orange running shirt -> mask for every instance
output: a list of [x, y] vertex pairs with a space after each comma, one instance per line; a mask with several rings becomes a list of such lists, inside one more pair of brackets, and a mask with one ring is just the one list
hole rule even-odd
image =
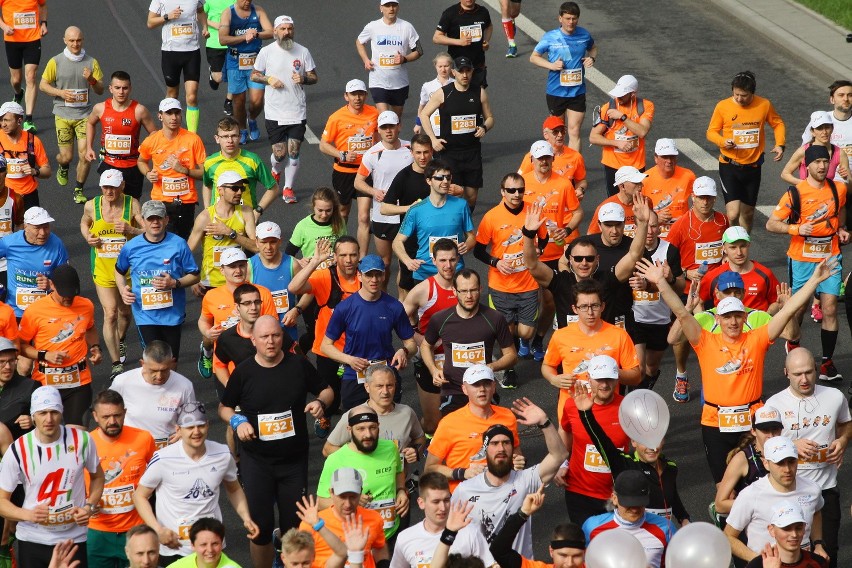
[[[797, 261], [817, 263], [826, 258], [840, 254], [839, 240], [836, 234], [839, 227], [839, 213], [846, 204], [847, 196], [847, 188], [844, 183], [835, 182], [839, 203], [835, 203], [832, 190], [827, 182], [823, 182], [822, 187], [818, 189], [811, 186], [806, 179], [796, 185], [799, 193], [800, 207], [799, 223], [814, 223], [813, 231], [810, 236], [792, 235], [787, 257]], [[789, 190], [782, 195], [773, 213], [773, 217], [783, 220], [788, 219], [792, 212], [792, 203]]]
[[14, 342], [18, 338], [19, 334], [18, 323], [13, 309], [8, 305], [0, 301], [0, 336], [1, 336]]
[[[578, 380], [589, 381], [587, 369], [588, 363], [595, 355], [608, 355], [617, 361], [619, 369], [632, 369], [639, 365], [638, 357], [632, 340], [625, 330], [603, 321], [601, 329], [590, 336], [580, 330], [578, 323], [574, 322], [554, 332], [548, 345], [543, 363], [555, 368], [562, 374], [574, 374]], [[571, 397], [566, 389], [560, 389], [557, 405], [558, 417], [561, 424], [565, 401]]]
[[[2, 149], [3, 155], [7, 160], [6, 187], [19, 195], [26, 195], [32, 193], [38, 189], [39, 181], [31, 175], [23, 173], [22, 168], [28, 164], [28, 156], [27, 149], [29, 136], [27, 132], [21, 132], [18, 142], [14, 143], [6, 133], [0, 130], [0, 149]], [[44, 147], [38, 136], [33, 136], [33, 150], [36, 166], [41, 167], [49, 163]]]
[[197, 203], [198, 199], [196, 188], [196, 180], [172, 169], [162, 169], [160, 165], [173, 154], [177, 155], [181, 165], [188, 169], [197, 169], [203, 166], [206, 159], [206, 152], [201, 138], [196, 134], [180, 127], [176, 136], [171, 140], [167, 140], [162, 129], [148, 135], [139, 146], [139, 154], [141, 159], [145, 161], [152, 160], [152, 169], [159, 174], [158, 181], [153, 184], [151, 191], [151, 199], [166, 202], [170, 202], [179, 197], [183, 203]]
[[[611, 146], [603, 146], [601, 163], [606, 166], [617, 169], [623, 166], [632, 166], [642, 170], [645, 166], [645, 139], [628, 130], [624, 122], [620, 120], [611, 120], [606, 116], [610, 106], [609, 102], [601, 106], [600, 117], [602, 121], [610, 120], [611, 124], [602, 135], [608, 140], [631, 140], [631, 146], [626, 152]], [[637, 102], [635, 98], [629, 107], [622, 107], [616, 103], [616, 109], [622, 114], [626, 114], [628, 119], [638, 123], [642, 118], [653, 122], [655, 110], [654, 104], [647, 99], [643, 99], [643, 113], [639, 115]]]
[[[124, 425], [120, 435], [114, 439], [106, 436], [100, 428], [95, 429], [91, 433], [106, 480], [102, 497], [99, 505], [100, 509], [99, 513], [90, 519], [88, 526], [93, 529], [105, 532], [122, 533], [143, 522], [133, 504], [132, 496], [147, 465], [156, 450], [155, 442], [151, 434], [145, 430]], [[90, 475], [86, 469], [87, 487]]]
[[335, 160], [333, 168], [339, 172], [356, 174], [361, 163], [363, 154], [374, 145], [374, 134], [377, 128], [378, 111], [375, 107], [365, 104], [360, 114], [353, 114], [347, 105], [334, 112], [329, 118], [321, 137], [322, 141], [331, 144], [340, 152], [345, 151], [355, 159], [352, 159], [347, 155], [348, 162], [343, 164]]
[[[528, 270], [523, 260], [523, 236], [521, 230], [524, 225], [526, 214], [526, 207], [516, 215], [510, 212], [502, 201], [484, 215], [478, 227], [476, 238], [477, 242], [491, 247], [490, 253], [493, 257], [507, 261], [511, 265], [513, 273], [509, 275], [504, 275], [497, 269], [489, 266], [488, 281], [489, 288], [497, 291], [511, 293], [520, 293], [538, 289], [538, 284]], [[539, 231], [542, 238], [546, 231], [543, 225]]]
[[671, 215], [671, 220], [667, 223], [660, 223], [660, 238], [666, 238], [673, 224], [689, 210], [689, 198], [692, 194], [692, 189], [696, 176], [691, 170], [677, 166], [671, 178], [665, 179], [660, 175], [659, 167], [655, 166], [646, 171], [648, 177], [644, 180], [642, 193], [651, 200], [653, 209], [658, 214], [662, 211], [668, 211]]
[[[706, 134], [707, 139], [720, 148], [721, 155], [740, 164], [753, 164], [764, 154], [765, 144], [764, 124], [768, 124], [773, 130], [776, 145], [785, 145], [785, 124], [770, 102], [765, 98], [755, 95], [751, 103], [744, 107], [734, 102], [733, 98], [727, 98], [716, 104]], [[735, 149], [726, 149], [724, 146], [727, 139], [733, 139], [736, 145]]]
[[[567, 227], [580, 205], [571, 181], [552, 172], [549, 178], [544, 182], [539, 182], [534, 173], [531, 172], [522, 176], [525, 182], [524, 204], [532, 204], [538, 201], [542, 201], [544, 205], [542, 214], [546, 219], [545, 225], [548, 231]], [[578, 231], [575, 230], [568, 234], [565, 240], [560, 244], [553, 240], [552, 235], [539, 259], [544, 262], [560, 258], [564, 252], [565, 245], [578, 237]]]
[[[202, 300], [201, 316], [208, 320], [212, 320], [214, 326], [221, 325], [223, 329], [227, 329], [239, 323], [239, 314], [233, 296], [233, 291], [226, 285], [208, 290]], [[255, 283], [253, 285], [258, 288], [262, 302], [261, 315], [270, 315], [278, 318], [271, 292], [265, 287]]]
[[13, 27], [15, 32], [11, 35], [4, 35], [5, 42], [29, 42], [41, 40], [41, 20], [47, 18], [42, 18], [40, 7], [45, 5], [46, 0], [1, 0], [3, 22]]
[[768, 348], [772, 344], [768, 336], [768, 326], [762, 326], [748, 332], [744, 332], [736, 343], [730, 343], [720, 334], [714, 334], [702, 329], [699, 344], [693, 344], [700, 365], [704, 400], [718, 406], [704, 405], [701, 418], [702, 425], [718, 428], [722, 431], [737, 431], [744, 432], [751, 429], [751, 412], [763, 404], [760, 400], [762, 394], [764, 363]]
[[[428, 452], [436, 457], [447, 466], [454, 469], [459, 467], [468, 468], [472, 466], [486, 463], [485, 450], [482, 437], [484, 432], [494, 425], [501, 424], [509, 428], [514, 435], [515, 447], [519, 447], [520, 441], [518, 434], [516, 417], [509, 409], [494, 405], [490, 406], [494, 412], [487, 420], [472, 414], [469, 403], [462, 408], [452, 412], [441, 419], [429, 447]], [[449, 480], [450, 490], [453, 491], [460, 481]]]
[[[365, 554], [362, 568], [375, 568], [375, 560], [371, 551], [381, 548], [386, 545], [383, 526], [384, 522], [379, 512], [359, 506], [355, 512], [356, 517], [362, 518], [364, 531], [368, 531], [368, 539], [364, 549]], [[301, 521], [299, 529], [310, 533], [313, 537], [315, 545], [315, 558], [310, 568], [325, 568], [326, 562], [332, 555], [332, 550], [318, 532], [314, 531], [311, 525]], [[335, 513], [332, 506], [319, 512], [318, 517], [325, 522], [325, 526], [343, 541], [344, 536], [342, 522]]]
[[[710, 268], [722, 261], [723, 248], [722, 235], [729, 225], [726, 216], [719, 212], [715, 212], [712, 220], [703, 222], [698, 219], [692, 209], [687, 214], [681, 217], [671, 228], [665, 240], [679, 248], [681, 258], [681, 266], [684, 271], [697, 269], [705, 260]], [[691, 283], [687, 280], [685, 294], [689, 289]]]
[[28, 307], [21, 320], [19, 337], [25, 342], [31, 342], [37, 350], [64, 351], [68, 353], [66, 360], [67, 366], [63, 368], [35, 365], [33, 371], [33, 378], [46, 386], [53, 386], [60, 389], [77, 387], [91, 383], [91, 372], [88, 364], [82, 369], [76, 368], [77, 364], [84, 362], [89, 350], [85, 339], [86, 331], [94, 326], [94, 304], [89, 300], [81, 296], [75, 296], [71, 305], [67, 307], [56, 302], [48, 295], [37, 300]]
[[622, 206], [625, 211], [625, 219], [624, 234], [630, 238], [634, 237], [636, 229], [636, 221], [632, 203], [626, 206], [619, 198], [617, 193], [603, 201], [600, 205], [596, 208], [589, 225], [588, 234], [600, 234], [602, 231], [600, 223], [598, 219], [599, 210], [607, 203], [616, 203]]
[[[564, 145], [562, 152], [554, 157], [552, 168], [557, 174], [574, 182], [581, 181], [586, 179], [586, 171], [584, 159], [580, 153]], [[518, 169], [517, 173], [523, 176], [533, 171], [533, 166], [529, 152], [524, 157]]]
[[[310, 293], [314, 295], [319, 308], [315, 325], [315, 340], [311, 349], [317, 355], [325, 357], [320, 348], [326, 330], [333, 311], [332, 307], [327, 306], [331, 295], [332, 287], [330, 270], [337, 270], [333, 266], [327, 269], [314, 271], [309, 278], [311, 289]], [[337, 272], [338, 279], [342, 293], [340, 301], [346, 299], [353, 293], [357, 292], [361, 287], [360, 280], [356, 274], [352, 281], [348, 281]], [[343, 333], [338, 340], [334, 342], [335, 346], [342, 351], [345, 345], [345, 333]]]

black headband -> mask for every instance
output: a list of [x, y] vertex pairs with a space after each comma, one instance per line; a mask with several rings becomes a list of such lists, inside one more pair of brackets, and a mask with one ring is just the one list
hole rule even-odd
[[512, 444], [513, 446], [515, 441], [513, 432], [506, 426], [501, 424], [497, 424], [488, 428], [483, 435], [483, 443], [485, 446], [489, 445], [491, 439], [495, 436], [501, 434], [507, 436]]
[[586, 545], [585, 541], [580, 540], [580, 541], [569, 539], [560, 539], [556, 540], [551, 540], [550, 545], [552, 549], [571, 548], [584, 550], [586, 549]]
[[350, 414], [348, 418], [348, 425], [351, 427], [361, 423], [373, 422], [378, 423], [378, 417], [376, 413], [368, 412], [361, 412], [354, 414]]

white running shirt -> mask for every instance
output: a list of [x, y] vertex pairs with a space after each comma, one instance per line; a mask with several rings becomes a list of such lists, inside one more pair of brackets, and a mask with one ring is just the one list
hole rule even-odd
[[[373, 187], [386, 193], [396, 175], [403, 169], [411, 164], [413, 160], [410, 148], [410, 142], [406, 140], [399, 140], [401, 145], [399, 149], [387, 149], [383, 142], [379, 142], [372, 147], [363, 155], [359, 173], [366, 176], [372, 175]], [[399, 215], [386, 216], [380, 213], [381, 202], [374, 199], [372, 203], [371, 220], [378, 223], [397, 224], [401, 223]]]
[[409, 78], [405, 62], [399, 65], [393, 64], [393, 58], [400, 52], [404, 57], [413, 51], [419, 39], [417, 32], [411, 24], [404, 20], [397, 18], [396, 22], [391, 25], [385, 24], [382, 19], [369, 22], [358, 36], [357, 41], [362, 44], [371, 43], [371, 60], [375, 67], [369, 74], [369, 87], [390, 90], [400, 89], [409, 86]]
[[162, 36], [161, 51], [188, 52], [200, 49], [200, 32], [197, 17], [197, 9], [204, 6], [205, 0], [153, 0], [149, 7], [149, 11], [163, 16], [173, 11], [179, 7], [183, 10], [179, 18], [167, 21], [163, 24], [161, 32]]
[[[439, 543], [442, 530], [432, 534], [426, 530], [423, 521], [404, 530], [398, 535], [389, 568], [420, 568], [430, 565], [435, 549]], [[474, 524], [470, 524], [459, 530], [455, 540], [450, 547], [450, 553], [456, 553], [465, 556], [473, 556], [481, 559], [486, 568], [492, 567], [496, 563], [490, 552], [488, 543]]]
[[307, 118], [306, 99], [303, 86], [293, 82], [292, 74], [295, 70], [304, 79], [307, 73], [316, 69], [315, 63], [309, 51], [302, 45], [294, 42], [291, 50], [285, 50], [278, 45], [276, 40], [261, 49], [255, 61], [254, 69], [268, 76], [273, 76], [283, 82], [283, 87], [277, 89], [267, 85], [265, 89], [264, 111], [266, 120], [275, 121], [280, 126], [299, 124]]

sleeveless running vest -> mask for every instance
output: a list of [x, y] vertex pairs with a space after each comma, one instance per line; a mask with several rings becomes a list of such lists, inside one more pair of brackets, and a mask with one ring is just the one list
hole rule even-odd
[[[239, 247], [237, 242], [225, 236], [206, 236], [203, 240], [202, 275], [202, 284], [209, 287], [218, 287], [225, 284], [225, 280], [220, 270], [220, 258], [222, 251], [228, 248]], [[214, 204], [206, 209], [211, 221], [218, 220], [231, 229], [241, 234], [245, 233], [245, 223], [240, 209], [235, 209], [231, 216], [227, 218], [221, 218], [216, 213]]]
[[453, 80], [442, 88], [444, 95], [444, 102], [439, 109], [441, 129], [441, 137], [447, 141], [446, 149], [451, 150], [478, 148], [481, 140], [475, 137], [476, 127], [484, 123], [484, 118], [482, 114], [482, 107], [478, 85], [469, 87], [466, 91], [458, 91]]
[[[243, 42], [236, 45], [229, 46], [228, 69], [252, 71], [256, 57], [262, 46], [262, 40], [257, 37], [249, 43]], [[259, 32], [262, 31], [261, 25], [254, 6], [251, 7], [249, 17], [243, 18], [236, 13], [235, 5], [230, 7], [230, 35], [235, 36], [244, 36], [249, 29], [254, 29]]]
[[[103, 216], [102, 204], [103, 196], [99, 196], [93, 199], [94, 211], [94, 220], [89, 233], [101, 237], [101, 245], [96, 248], [92, 247], [90, 251], [92, 276], [96, 285], [110, 288], [115, 287], [115, 264], [121, 250], [127, 240], [125, 235], [116, 232], [114, 223], [106, 221]], [[122, 214], [122, 220], [129, 225], [132, 221], [132, 196], [124, 195]]]
[[123, 111], [117, 111], [113, 109], [112, 100], [107, 100], [104, 105], [104, 111], [100, 119], [102, 124], [101, 151], [104, 162], [116, 168], [126, 168], [135, 167], [139, 156], [138, 149], [141, 124], [136, 118], [137, 101], [132, 100], [128, 108]]

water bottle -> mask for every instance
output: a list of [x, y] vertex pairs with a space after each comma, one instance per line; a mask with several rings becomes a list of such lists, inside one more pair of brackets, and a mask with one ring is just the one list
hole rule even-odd
[[708, 263], [705, 259], [702, 263], [698, 268], [699, 280], [707, 273], [709, 268]]

